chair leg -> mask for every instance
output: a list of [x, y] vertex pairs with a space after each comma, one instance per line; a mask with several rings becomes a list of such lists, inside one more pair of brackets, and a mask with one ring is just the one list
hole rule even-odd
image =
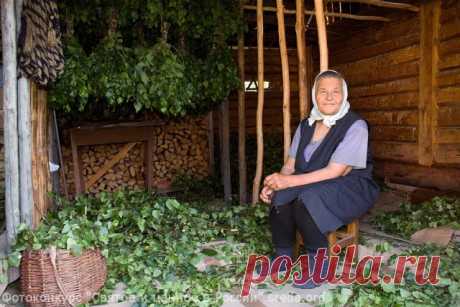
[[300, 246], [303, 245], [303, 240], [299, 232], [296, 232], [296, 238], [294, 248], [294, 257], [293, 261], [295, 261], [300, 255]]
[[329, 252], [329, 256], [332, 256], [332, 249], [335, 244], [337, 241], [337, 237], [335, 232], [334, 231], [330, 231], [327, 236], [329, 245], [328, 252]]
[[351, 223], [347, 225], [347, 233], [353, 236], [353, 245], [354, 243], [356, 250], [355, 255], [355, 259], [357, 262], [359, 258], [358, 255], [359, 244], [358, 246], [359, 238], [359, 221], [358, 219], [354, 219]]

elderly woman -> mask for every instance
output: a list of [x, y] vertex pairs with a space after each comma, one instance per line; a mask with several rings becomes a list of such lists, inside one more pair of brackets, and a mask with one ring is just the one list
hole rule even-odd
[[[292, 257], [297, 228], [302, 236], [307, 252], [311, 255], [320, 247], [328, 248], [327, 233], [349, 223], [372, 207], [379, 193], [379, 188], [372, 178], [372, 158], [368, 140], [368, 127], [366, 122], [350, 109], [350, 105], [347, 99], [348, 92], [346, 82], [337, 71], [328, 70], [321, 73], [316, 77], [312, 91], [313, 108], [309, 116], [301, 121], [295, 133], [289, 152], [289, 157], [279, 173], [275, 173], [266, 177], [260, 196], [263, 201], [271, 204], [270, 219], [273, 243], [276, 251], [276, 256], [287, 255]], [[310, 283], [305, 287], [310, 288], [318, 285]]]

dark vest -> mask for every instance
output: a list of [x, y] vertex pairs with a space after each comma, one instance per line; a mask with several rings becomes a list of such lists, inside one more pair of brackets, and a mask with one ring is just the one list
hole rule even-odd
[[[309, 127], [307, 117], [301, 121], [301, 137], [296, 155], [295, 170], [294, 174], [298, 174], [310, 172], [323, 168], [327, 166], [334, 152], [340, 143], [344, 138], [346, 133], [352, 124], [357, 120], [363, 119], [358, 115], [350, 110], [344, 117], [336, 121], [336, 124], [331, 127], [327, 134], [318, 147], [313, 153], [308, 163], [305, 161], [304, 152], [305, 148], [310, 142], [314, 132], [316, 123]], [[354, 169], [347, 175], [355, 175], [367, 178], [372, 180], [373, 161], [371, 151], [370, 141], [368, 141], [367, 160], [367, 164], [365, 169]], [[369, 128], [369, 125], [366, 120], [366, 122]]]

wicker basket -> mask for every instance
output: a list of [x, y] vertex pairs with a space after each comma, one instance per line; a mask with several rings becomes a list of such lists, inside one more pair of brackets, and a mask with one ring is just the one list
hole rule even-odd
[[24, 251], [22, 257], [20, 268], [21, 277], [20, 284], [25, 303], [29, 306], [40, 307], [74, 306], [90, 301], [102, 287], [106, 279], [106, 266], [105, 259], [101, 254], [99, 250], [87, 250], [77, 257], [72, 255], [68, 250], [51, 248], [46, 250], [32, 251]]

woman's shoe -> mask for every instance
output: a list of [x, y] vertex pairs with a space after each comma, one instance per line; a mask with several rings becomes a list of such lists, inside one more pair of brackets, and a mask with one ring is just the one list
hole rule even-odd
[[[313, 281], [313, 277], [315, 270], [315, 260], [314, 258], [315, 254], [309, 253], [308, 252], [309, 262], [309, 271], [310, 277], [305, 283], [301, 284], [299, 284], [293, 283], [293, 287], [301, 289], [312, 289], [320, 286], [325, 283], [327, 283], [327, 279], [318, 284]], [[323, 265], [320, 276], [326, 278], [328, 270], [329, 265], [329, 261], [327, 257], [323, 263]], [[320, 265], [320, 263], [317, 264]]]

